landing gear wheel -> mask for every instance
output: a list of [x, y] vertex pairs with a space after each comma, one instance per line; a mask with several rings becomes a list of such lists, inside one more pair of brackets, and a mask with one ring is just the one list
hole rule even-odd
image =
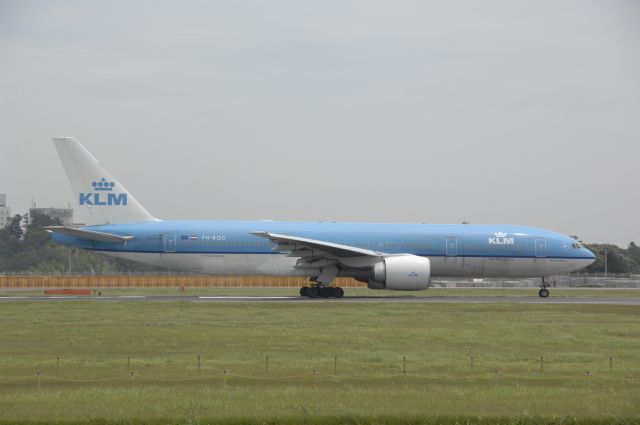
[[300, 288], [300, 295], [304, 297], [315, 298], [319, 297], [324, 298], [331, 298], [329, 297], [338, 298], [342, 298], [344, 294], [344, 290], [339, 287], [321, 287], [314, 286], [310, 287], [304, 287]]
[[541, 279], [540, 289], [539, 293], [539, 297], [543, 298], [547, 298], [549, 296], [549, 292], [547, 288], [551, 285], [547, 282], [545, 277], [543, 276]]
[[333, 288], [328, 287], [324, 287], [319, 289], [319, 293], [320, 297], [324, 298], [328, 298], [332, 296], [333, 294]]

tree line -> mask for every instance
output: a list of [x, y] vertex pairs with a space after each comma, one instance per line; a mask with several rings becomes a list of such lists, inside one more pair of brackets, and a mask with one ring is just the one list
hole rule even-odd
[[[0, 273], [65, 273], [66, 272], [97, 274], [166, 271], [165, 269], [94, 253], [90, 251], [70, 248], [53, 242], [50, 233], [46, 232], [42, 227], [62, 224], [57, 220], [43, 214], [25, 215], [14, 216], [4, 229], [0, 229]], [[605, 269], [605, 251], [606, 253], [607, 273], [618, 274], [629, 274], [640, 273], [640, 247], [632, 241], [626, 249], [612, 244], [585, 244], [596, 256], [596, 261], [581, 272], [594, 273], [603, 273]]]
[[608, 273], [619, 274], [635, 274], [640, 273], [640, 247], [632, 241], [626, 249], [613, 244], [583, 244], [596, 255], [596, 260], [591, 265], [581, 272], [594, 273], [605, 273], [605, 252], [606, 254], [606, 268]]

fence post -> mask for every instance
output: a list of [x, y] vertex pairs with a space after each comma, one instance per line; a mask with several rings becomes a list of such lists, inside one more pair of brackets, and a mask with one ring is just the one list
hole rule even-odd
[[494, 371], [495, 375], [495, 385], [498, 385], [499, 381], [498, 380], [498, 371], [497, 367]]
[[470, 359], [471, 371], [475, 370], [474, 369], [474, 356], [471, 356]]
[[314, 387], [316, 384], [316, 370], [312, 370], [313, 382]]
[[127, 371], [131, 370], [130, 369], [130, 356], [127, 356]]
[[227, 383], [227, 372], [225, 369], [223, 372], [224, 376], [223, 385], [226, 389]]
[[406, 356], [403, 356], [403, 372], [406, 373]]
[[129, 375], [130, 375], [131, 385], [133, 386], [135, 382], [135, 377], [134, 379], [135, 375], [134, 372], [130, 372]]
[[201, 369], [201, 356], [198, 352], [197, 359], [197, 367], [199, 373]]
[[543, 358], [541, 355], [540, 360], [540, 371], [542, 374], [543, 370]]
[[265, 361], [265, 371], [268, 375], [269, 371], [269, 356], [266, 356]]
[[59, 376], [60, 366], [60, 357], [57, 357], [57, 368], [56, 372]]
[[408, 372], [404, 371], [404, 382], [406, 388], [408, 382], [407, 373]]
[[41, 373], [39, 370], [37, 373], [37, 391], [40, 392], [41, 380]]
[[613, 359], [611, 355], [609, 358], [610, 373], [612, 373], [613, 369], [612, 360]]
[[586, 384], [588, 391], [590, 388], [590, 375], [591, 375], [590, 371], [586, 371], [585, 376], [586, 374]]
[[337, 372], [337, 356], [334, 356], [334, 374], [338, 373]]

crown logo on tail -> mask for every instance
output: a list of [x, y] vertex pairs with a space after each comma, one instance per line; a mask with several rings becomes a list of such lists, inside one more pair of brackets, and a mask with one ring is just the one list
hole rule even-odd
[[106, 180], [104, 177], [97, 181], [93, 181], [91, 185], [96, 191], [112, 191], [114, 186], [116, 185], [116, 182]]

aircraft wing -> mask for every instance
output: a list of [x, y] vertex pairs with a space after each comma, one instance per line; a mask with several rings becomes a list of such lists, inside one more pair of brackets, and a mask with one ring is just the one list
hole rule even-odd
[[287, 251], [291, 251], [290, 256], [306, 257], [313, 256], [323, 257], [328, 255], [334, 257], [373, 257], [377, 259], [385, 255], [384, 254], [366, 249], [323, 241], [299, 237], [272, 233], [261, 231], [250, 232], [254, 235], [266, 238], [277, 244], [276, 250]]
[[112, 243], [125, 243], [130, 240], [134, 239], [134, 236], [124, 236], [101, 232], [87, 230], [62, 226], [47, 226], [43, 228], [51, 233], [57, 233], [68, 236], [88, 240]]
[[369, 268], [379, 262], [387, 254], [347, 245], [300, 237], [273, 233], [262, 231], [256, 231], [251, 234], [268, 239], [278, 245], [272, 249], [280, 251], [289, 251], [288, 257], [297, 257], [296, 268], [305, 268], [320, 269], [320, 274], [313, 279], [324, 284], [330, 284], [340, 271], [346, 269], [364, 269]]

